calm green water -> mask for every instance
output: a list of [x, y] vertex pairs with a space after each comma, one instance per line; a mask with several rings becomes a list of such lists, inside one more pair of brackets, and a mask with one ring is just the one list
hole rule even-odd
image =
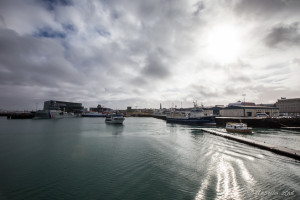
[[[79, 118], [55, 120], [8, 120], [0, 117], [0, 199], [118, 199], [122, 200], [133, 199], [147, 199], [151, 200], [164, 199], [300, 199], [300, 163], [292, 159], [250, 146], [205, 133], [190, 126], [166, 124], [165, 121], [151, 118], [126, 118], [123, 126], [105, 124], [103, 118]], [[292, 146], [300, 146], [300, 134], [266, 130], [257, 130], [251, 137], [264, 139], [273, 138], [268, 140], [280, 144], [286, 144], [293, 140]]]

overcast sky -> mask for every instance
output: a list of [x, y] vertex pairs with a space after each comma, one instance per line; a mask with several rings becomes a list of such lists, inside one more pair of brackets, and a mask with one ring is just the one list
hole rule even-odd
[[153, 0], [149, 1], [131, 0], [0, 0], [0, 109], [35, 109], [36, 105], [41, 109], [44, 101], [51, 99], [76, 102], [82, 102], [85, 107], [96, 106], [100, 104], [108, 107], [121, 109], [129, 106], [140, 108], [158, 108], [160, 103], [165, 107], [176, 106], [190, 107], [195, 100], [207, 106], [219, 104], [223, 105], [243, 99], [242, 94], [246, 94], [246, 101], [258, 103], [274, 103], [281, 97], [294, 98], [300, 96], [300, 0]]

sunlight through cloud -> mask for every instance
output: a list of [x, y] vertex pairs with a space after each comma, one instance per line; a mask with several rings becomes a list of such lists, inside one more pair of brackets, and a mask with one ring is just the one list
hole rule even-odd
[[222, 25], [214, 27], [208, 32], [207, 43], [207, 47], [206, 49], [208, 57], [216, 62], [224, 64], [237, 60], [240, 54], [241, 50], [241, 42], [239, 30], [235, 27], [231, 25]]

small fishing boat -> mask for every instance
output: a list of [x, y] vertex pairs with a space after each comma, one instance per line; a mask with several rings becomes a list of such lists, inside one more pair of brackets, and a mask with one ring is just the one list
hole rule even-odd
[[123, 124], [123, 122], [125, 119], [123, 115], [124, 114], [110, 114], [106, 116], [105, 121], [106, 123], [113, 124]]
[[242, 133], [252, 133], [252, 129], [251, 127], [247, 127], [247, 124], [243, 123], [237, 123], [230, 122], [226, 123], [226, 130], [227, 132]]

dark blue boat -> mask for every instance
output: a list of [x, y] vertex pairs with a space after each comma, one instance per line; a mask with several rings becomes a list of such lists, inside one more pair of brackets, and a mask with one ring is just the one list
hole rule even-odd
[[178, 123], [182, 124], [199, 125], [215, 125], [215, 116], [206, 116], [202, 108], [197, 107], [197, 105], [194, 101], [194, 108], [191, 110], [187, 112], [177, 112], [176, 110], [167, 115], [166, 119], [167, 123]]

